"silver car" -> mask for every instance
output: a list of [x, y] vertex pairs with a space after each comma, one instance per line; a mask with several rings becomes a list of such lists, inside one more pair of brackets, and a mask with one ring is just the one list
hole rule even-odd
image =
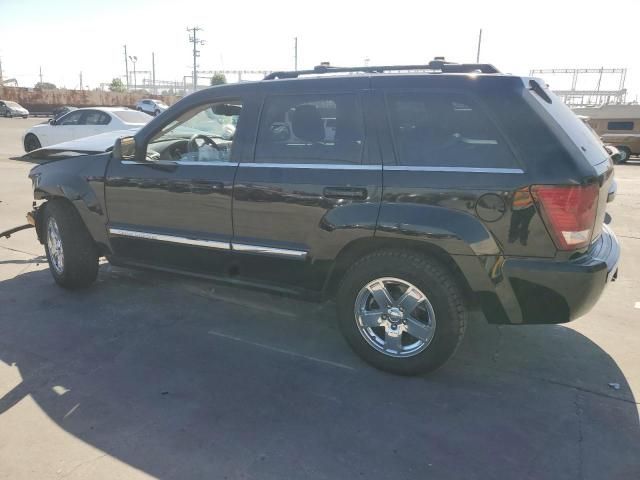
[[12, 101], [4, 100], [0, 100], [0, 116], [11, 118], [15, 116], [26, 118], [29, 116], [29, 111], [17, 103]]
[[169, 107], [160, 100], [150, 99], [143, 99], [138, 101], [136, 105], [136, 109], [154, 116], [156, 116], [168, 109]]

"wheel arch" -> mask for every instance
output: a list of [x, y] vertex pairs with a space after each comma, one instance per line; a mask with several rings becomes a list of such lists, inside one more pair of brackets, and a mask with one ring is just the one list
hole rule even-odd
[[443, 248], [433, 243], [424, 241], [394, 238], [370, 237], [355, 240], [344, 246], [337, 256], [326, 278], [323, 293], [324, 298], [330, 298], [335, 296], [340, 281], [351, 265], [367, 255], [383, 250], [402, 250], [409, 251], [436, 259], [450, 271], [466, 297], [472, 302], [473, 296], [473, 290], [462, 270], [452, 255]]

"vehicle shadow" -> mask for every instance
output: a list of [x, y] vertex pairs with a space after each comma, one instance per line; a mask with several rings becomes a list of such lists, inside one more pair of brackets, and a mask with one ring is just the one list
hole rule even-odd
[[[608, 354], [589, 339], [566, 327], [498, 327], [474, 320], [458, 354], [448, 365], [430, 376], [410, 378], [389, 375], [370, 368], [353, 355], [339, 335], [330, 306], [321, 307], [261, 293], [213, 286], [209, 283], [118, 269], [103, 265], [96, 286], [80, 292], [66, 292], [53, 285], [47, 270], [31, 271], [0, 283], [0, 364], [16, 366], [22, 380], [7, 391], [0, 390], [0, 421], [28, 396], [59, 427], [84, 442], [145, 473], [161, 478], [299, 478], [312, 479], [371, 478], [555, 478], [640, 478], [638, 409], [624, 374]], [[82, 478], [81, 461], [66, 457], [67, 468]], [[23, 460], [30, 445], [10, 440]], [[7, 444], [12, 433], [0, 430], [0, 443]], [[620, 383], [620, 390], [610, 389], [609, 382]]]

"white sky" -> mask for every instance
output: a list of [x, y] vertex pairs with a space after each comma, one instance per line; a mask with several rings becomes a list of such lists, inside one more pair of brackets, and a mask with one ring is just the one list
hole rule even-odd
[[[77, 88], [81, 70], [85, 85], [96, 87], [124, 74], [123, 44], [127, 44], [129, 54], [138, 56], [137, 70], [151, 70], [151, 51], [156, 53], [156, 79], [179, 80], [190, 73], [192, 59], [186, 26], [203, 26], [202, 38], [208, 43], [201, 47], [200, 69], [293, 69], [293, 36], [299, 38], [299, 68], [311, 67], [324, 60], [334, 65], [361, 65], [368, 56], [371, 64], [423, 63], [439, 55], [458, 62], [475, 61], [478, 30], [484, 28], [481, 61], [495, 64], [501, 71], [526, 75], [531, 68], [586, 67], [625, 67], [629, 69], [626, 86], [630, 91], [629, 101], [640, 93], [640, 57], [634, 23], [640, 16], [640, 0], [595, 1], [591, 0], [514, 2], [493, 0], [457, 1], [316, 1], [312, 2], [279, 0], [263, 1], [169, 0], [0, 0], [0, 49], [4, 78], [16, 77], [21, 86], [32, 86], [38, 79], [38, 70], [41, 65], [44, 80], [70, 88]], [[553, 89], [567, 87], [559, 78], [547, 78]], [[596, 78], [582, 87], [595, 88]], [[616, 87], [603, 82], [602, 89]], [[138, 74], [138, 83], [146, 75]]]

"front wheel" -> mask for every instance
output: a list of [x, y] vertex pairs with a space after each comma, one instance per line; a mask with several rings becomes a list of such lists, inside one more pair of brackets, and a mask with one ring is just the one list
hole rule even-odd
[[155, 116], [161, 115], [159, 114], [161, 113], [160, 110], [155, 110], [154, 115]]
[[413, 375], [433, 371], [442, 365], [454, 354], [464, 335], [467, 313], [463, 295], [454, 278], [445, 266], [434, 259], [411, 251], [387, 250], [368, 255], [352, 266], [343, 278], [338, 295], [338, 310], [340, 327], [349, 344], [365, 361], [380, 369], [401, 375]]
[[25, 136], [24, 142], [24, 146], [25, 152], [30, 152], [37, 149], [41, 148], [41, 144], [39, 140], [36, 135], [30, 133]]
[[68, 289], [75, 289], [88, 287], [96, 280], [98, 269], [98, 251], [90, 235], [78, 214], [71, 205], [59, 200], [55, 200], [46, 204], [44, 213], [43, 224], [45, 239], [45, 249], [51, 273], [55, 281], [61, 286]]

